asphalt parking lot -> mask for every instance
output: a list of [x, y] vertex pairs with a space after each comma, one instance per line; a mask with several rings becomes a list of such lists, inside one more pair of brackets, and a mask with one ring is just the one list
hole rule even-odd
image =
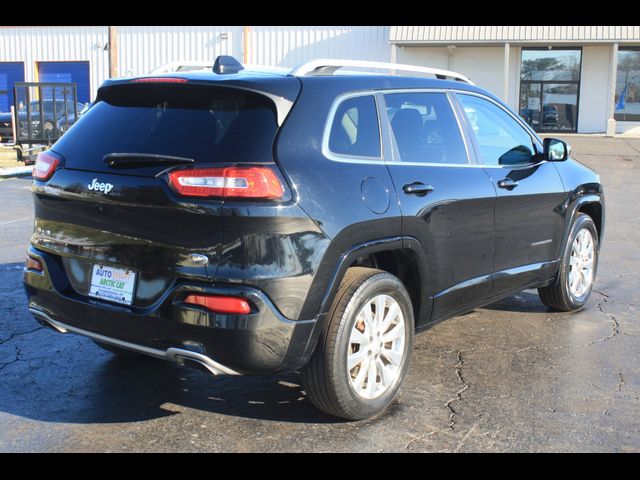
[[599, 171], [605, 188], [607, 205], [606, 230], [595, 287], [586, 310], [570, 314], [549, 312], [533, 290], [524, 292], [489, 306], [439, 324], [417, 337], [411, 368], [399, 401], [382, 418], [361, 422], [343, 422], [316, 411], [305, 397], [296, 376], [214, 378], [196, 370], [185, 369], [152, 359], [123, 360], [114, 358], [83, 337], [58, 334], [40, 327], [28, 313], [21, 282], [22, 263], [32, 226], [32, 204], [28, 178], [0, 181], [0, 450], [45, 452], [92, 451], [334, 452], [578, 451], [640, 451], [640, 230], [640, 139], [606, 138], [595, 136], [567, 136], [577, 159]]

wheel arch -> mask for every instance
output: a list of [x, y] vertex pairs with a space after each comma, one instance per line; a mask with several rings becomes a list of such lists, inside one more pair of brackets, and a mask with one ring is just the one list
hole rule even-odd
[[421, 314], [431, 313], [427, 298], [422, 294], [428, 282], [426, 255], [420, 242], [413, 237], [401, 236], [370, 241], [356, 245], [341, 255], [340, 259], [323, 297], [319, 311], [321, 315], [327, 313], [333, 301], [334, 296], [348, 268], [355, 266], [368, 266], [389, 272], [398, 277], [403, 283], [409, 292], [414, 306], [415, 319], [417, 324], [422, 323]]
[[576, 213], [582, 213], [588, 215], [593, 221], [595, 225], [596, 229], [598, 233], [598, 238], [599, 242], [603, 239], [603, 231], [604, 221], [603, 217], [604, 213], [602, 204], [597, 201], [586, 201], [577, 206]]
[[427, 287], [429, 283], [426, 255], [421, 243], [415, 237], [405, 236], [396, 236], [373, 240], [357, 244], [343, 252], [339, 257], [324, 292], [318, 311], [317, 320], [306, 348], [303, 363], [307, 361], [313, 352], [320, 333], [326, 328], [329, 320], [328, 314], [340, 284], [348, 268], [355, 266], [368, 266], [366, 262], [375, 259], [377, 263], [370, 266], [392, 273], [402, 281], [410, 295], [414, 309], [414, 318], [416, 327], [426, 324], [431, 316], [433, 299], [428, 295]]
[[598, 233], [598, 246], [604, 237], [605, 211], [603, 197], [601, 193], [580, 193], [581, 187], [569, 197], [569, 206], [566, 210], [566, 220], [564, 229], [562, 246], [565, 247], [572, 226], [578, 214], [585, 214], [592, 218]]

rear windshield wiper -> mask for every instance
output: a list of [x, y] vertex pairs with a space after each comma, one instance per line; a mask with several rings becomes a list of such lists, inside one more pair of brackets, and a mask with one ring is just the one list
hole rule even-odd
[[193, 164], [195, 160], [190, 158], [166, 155], [139, 153], [110, 153], [103, 157], [104, 163], [113, 168], [129, 168], [149, 166], [162, 165]]

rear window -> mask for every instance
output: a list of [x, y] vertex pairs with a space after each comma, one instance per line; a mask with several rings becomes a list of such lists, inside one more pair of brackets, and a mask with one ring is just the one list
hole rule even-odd
[[82, 116], [77, 125], [64, 135], [53, 148], [65, 156], [68, 168], [87, 168], [103, 166], [103, 156], [112, 153], [137, 153], [166, 155], [191, 158], [197, 163], [234, 162], [259, 162], [272, 161], [272, 145], [277, 129], [275, 106], [267, 97], [251, 92], [230, 88], [190, 85], [128, 85], [107, 87], [103, 90], [97, 103]]
[[347, 156], [381, 158], [381, 152], [378, 118], [374, 97], [369, 95], [346, 99], [340, 104], [334, 116], [329, 138], [329, 149], [336, 154]]

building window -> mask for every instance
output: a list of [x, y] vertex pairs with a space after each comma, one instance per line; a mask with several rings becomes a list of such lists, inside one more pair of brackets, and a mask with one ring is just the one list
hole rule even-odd
[[640, 47], [633, 48], [621, 48], [618, 50], [616, 83], [614, 118], [621, 121], [640, 121]]
[[519, 112], [522, 118], [538, 132], [547, 132], [560, 131], [577, 132], [578, 104], [581, 64], [581, 49], [522, 49], [520, 100]]

